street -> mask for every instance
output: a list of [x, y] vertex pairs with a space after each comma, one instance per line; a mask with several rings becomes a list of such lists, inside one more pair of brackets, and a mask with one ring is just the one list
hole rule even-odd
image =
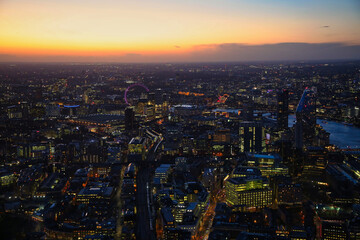
[[136, 235], [137, 239], [156, 239], [154, 232], [152, 228], [153, 224], [152, 224], [150, 207], [150, 197], [152, 197], [147, 194], [151, 192], [146, 189], [151, 185], [150, 173], [153, 168], [150, 167], [156, 156], [156, 151], [161, 141], [159, 143], [155, 144], [149, 151], [145, 161], [138, 164], [137, 185], [136, 198], [137, 216]]

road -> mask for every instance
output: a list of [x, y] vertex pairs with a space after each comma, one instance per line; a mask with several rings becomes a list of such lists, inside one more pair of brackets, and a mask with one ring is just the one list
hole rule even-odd
[[215, 216], [215, 212], [216, 204], [220, 202], [224, 202], [225, 200], [225, 190], [221, 188], [221, 184], [219, 183], [223, 181], [223, 179], [218, 179], [216, 178], [215, 182], [216, 183], [212, 185], [212, 188], [210, 192], [210, 203], [208, 208], [204, 215], [199, 227], [194, 237], [192, 238], [195, 240], [207, 240], [211, 231], [212, 223]]
[[153, 225], [151, 216], [150, 199], [151, 199], [150, 190], [151, 183], [150, 174], [153, 169], [151, 168], [151, 164], [155, 159], [156, 155], [156, 151], [161, 142], [154, 144], [154, 146], [150, 149], [144, 162], [138, 163], [137, 185], [136, 197], [137, 217], [136, 234], [136, 238], [142, 240], [147, 240], [156, 239], [155, 234], [153, 230]]
[[146, 186], [148, 185], [150, 173], [150, 167], [147, 167], [144, 163], [139, 166], [137, 177], [137, 185], [136, 200], [137, 212], [137, 216], [136, 235], [137, 239], [149, 239], [149, 237], [153, 234], [150, 229], [150, 218], [147, 197], [147, 193]]
[[122, 204], [121, 196], [123, 177], [124, 179], [124, 174], [126, 167], [127, 166], [123, 166], [121, 170], [120, 177], [119, 185], [117, 189], [117, 191], [115, 197], [118, 211], [117, 216], [116, 232], [115, 239], [120, 239], [121, 234], [122, 230], [122, 220], [121, 222], [122, 214], [121, 216]]

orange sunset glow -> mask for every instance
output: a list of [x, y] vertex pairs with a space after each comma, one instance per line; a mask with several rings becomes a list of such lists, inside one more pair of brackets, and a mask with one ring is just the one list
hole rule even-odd
[[[105, 61], [120, 57], [118, 61], [126, 61], [126, 57], [136, 61], [149, 61], [149, 57], [158, 60], [192, 60], [199, 52], [216, 50], [221, 44], [241, 44], [247, 46], [258, 46], [266, 44], [293, 43], [319, 44], [324, 43], [339, 43], [349, 45], [360, 45], [360, 19], [358, 15], [359, 5], [353, 1], [344, 1], [341, 5], [336, 1], [289, 1], [293, 3], [282, 1], [216, 1], [132, 1], [45, 1], [41, 0], [31, 1], [19, 0], [15, 1], [5, 0], [0, 2], [0, 55], [20, 60], [45, 60], [50, 57], [54, 60], [79, 60], [86, 61], [88, 57], [99, 57]], [[340, 13], [339, 8], [345, 11]]]

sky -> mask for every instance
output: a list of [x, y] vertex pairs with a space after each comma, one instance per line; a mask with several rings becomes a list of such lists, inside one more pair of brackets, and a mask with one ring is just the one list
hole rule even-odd
[[317, 60], [334, 59], [360, 59], [360, 0], [204, 0], [50, 0], [0, 0], [0, 61], [51, 62], [177, 62], [224, 61]]

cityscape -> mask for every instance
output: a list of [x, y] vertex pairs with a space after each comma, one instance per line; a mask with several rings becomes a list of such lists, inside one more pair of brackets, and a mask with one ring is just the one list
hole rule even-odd
[[218, 0], [196, 1], [156, 0], [71, 0], [0, 0], [0, 239], [9, 240], [234, 240], [360, 240], [360, 4], [358, 0], [304, 0], [300, 1], [262, 0]]
[[360, 187], [360, 116], [359, 112], [360, 62], [332, 62], [334, 63], [244, 64], [235, 63], [215, 64], [2, 64], [0, 69], [1, 85], [1, 226], [4, 238], [49, 239], [359, 239]]

